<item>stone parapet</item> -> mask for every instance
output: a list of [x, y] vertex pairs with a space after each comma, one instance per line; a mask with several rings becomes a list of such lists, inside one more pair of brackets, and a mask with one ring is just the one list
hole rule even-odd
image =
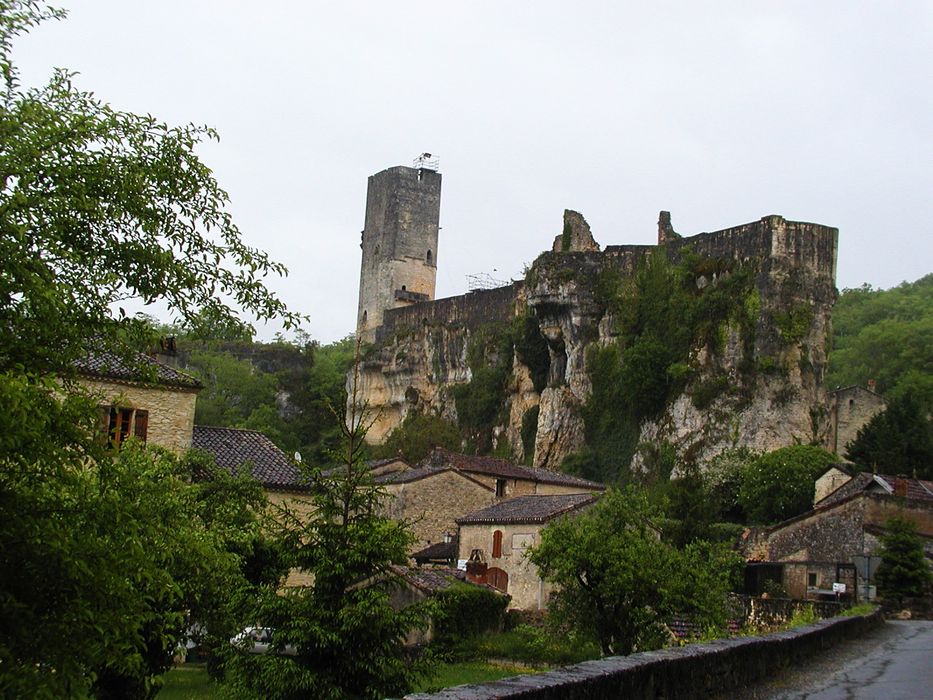
[[414, 694], [406, 696], [406, 700], [486, 700], [516, 698], [524, 700], [597, 700], [623, 698], [631, 700], [680, 699], [706, 698], [772, 676], [840, 642], [865, 633], [884, 622], [879, 610], [868, 615], [835, 618], [792, 630], [762, 636], [719, 640], [707, 643], [590, 661], [540, 674], [521, 676], [483, 684], [453, 687], [433, 694]]

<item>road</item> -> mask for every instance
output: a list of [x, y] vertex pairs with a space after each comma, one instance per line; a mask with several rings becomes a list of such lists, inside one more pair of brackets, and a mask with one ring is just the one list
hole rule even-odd
[[741, 700], [933, 700], [933, 621], [889, 621], [881, 628], [864, 637], [840, 645], [819, 655], [805, 664], [767, 681], [720, 697]]

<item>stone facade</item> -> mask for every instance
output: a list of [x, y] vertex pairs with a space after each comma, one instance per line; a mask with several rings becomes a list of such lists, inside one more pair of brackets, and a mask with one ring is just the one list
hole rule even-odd
[[197, 389], [168, 386], [149, 386], [100, 378], [82, 377], [81, 382], [97, 398], [100, 405], [122, 408], [142, 409], [148, 411], [147, 443], [160, 446], [179, 454], [191, 448]]
[[357, 327], [359, 336], [370, 343], [375, 339], [375, 329], [382, 326], [383, 311], [434, 298], [437, 263], [441, 178], [439, 172], [426, 168], [411, 168], [398, 166], [388, 169], [369, 177], [365, 222], [361, 243], [362, 256]]
[[387, 496], [384, 508], [385, 515], [394, 519], [409, 522], [416, 540], [412, 547], [412, 553], [432, 543], [443, 542], [445, 533], [455, 533], [457, 529], [456, 519], [464, 514], [491, 504], [495, 499], [495, 488], [469, 476], [451, 469], [429, 474], [415, 480], [384, 484]]
[[815, 484], [813, 505], [816, 506], [821, 501], [844, 484], [848, 482], [852, 479], [852, 474], [840, 465], [838, 466], [833, 466], [816, 480]]
[[[543, 610], [554, 587], [542, 579], [537, 569], [526, 557], [528, 549], [538, 544], [544, 524], [470, 524], [460, 526], [459, 559], [467, 560], [475, 549], [483, 552], [488, 570], [495, 568], [502, 570], [508, 577], [507, 593], [511, 596], [509, 607], [525, 610]], [[493, 557], [493, 538], [497, 531], [502, 533], [501, 556]]]
[[927, 550], [933, 555], [933, 501], [898, 497], [882, 492], [860, 491], [769, 528], [750, 529], [743, 535], [742, 548], [748, 560], [756, 562], [783, 563], [783, 585], [791, 597], [806, 598], [817, 590], [828, 590], [834, 581], [855, 584], [852, 556], [864, 554], [877, 554], [885, 524], [891, 517], [905, 518], [915, 523], [921, 536], [927, 541]]
[[830, 396], [830, 418], [831, 422], [830, 439], [826, 447], [835, 454], [843, 454], [849, 444], [856, 439], [858, 431], [862, 428], [876, 415], [885, 409], [886, 403], [883, 397], [872, 390], [857, 386], [835, 389]]

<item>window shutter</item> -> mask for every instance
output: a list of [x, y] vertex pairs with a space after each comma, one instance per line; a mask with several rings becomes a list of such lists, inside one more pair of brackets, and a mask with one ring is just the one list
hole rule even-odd
[[503, 535], [502, 531], [496, 530], [493, 535], [493, 541], [492, 554], [493, 558], [497, 558], [501, 557], [502, 551], [502, 541]]
[[135, 412], [135, 425], [134, 436], [139, 440], [145, 442], [147, 438], [148, 424], [148, 411], [137, 409]]

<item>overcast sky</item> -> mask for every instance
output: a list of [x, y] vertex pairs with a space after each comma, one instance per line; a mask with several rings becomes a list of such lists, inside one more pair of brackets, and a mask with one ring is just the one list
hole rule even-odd
[[[309, 315], [311, 337], [328, 343], [354, 330], [367, 176], [393, 165], [408, 165], [423, 150], [438, 155], [443, 179], [437, 297], [464, 293], [467, 274], [485, 272], [501, 279], [515, 278], [560, 231], [564, 208], [582, 211], [601, 244], [655, 243], [658, 210], [671, 210], [674, 228], [684, 236], [745, 223], [772, 213], [840, 228], [837, 287], [889, 287], [933, 272], [933, 1], [915, 2], [601, 2], [499, 1], [361, 2], [58, 0], [71, 14], [65, 22], [44, 24], [14, 45], [25, 84], [44, 83], [54, 65], [78, 71], [77, 84], [120, 109], [152, 114], [170, 123], [206, 123], [220, 131], [222, 141], [201, 151], [231, 198], [231, 210], [247, 241], [288, 265], [290, 276], [270, 284], [292, 308]], [[259, 327], [260, 336], [268, 339], [276, 329]]]

